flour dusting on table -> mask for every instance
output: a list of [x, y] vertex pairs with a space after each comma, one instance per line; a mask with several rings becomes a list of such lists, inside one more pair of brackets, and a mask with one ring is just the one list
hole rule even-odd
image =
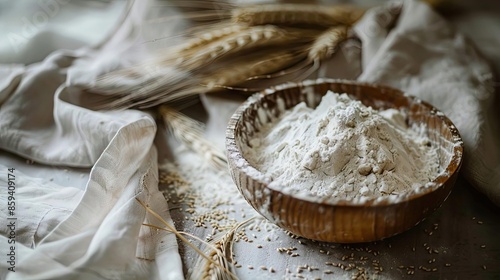
[[436, 148], [426, 136], [422, 127], [410, 127], [406, 125], [404, 113], [394, 109], [378, 111], [364, 105], [359, 101], [353, 100], [347, 95], [328, 92], [316, 109], [309, 108], [302, 102], [284, 113], [280, 118], [264, 124], [249, 142], [250, 146], [242, 151], [249, 163], [272, 180], [269, 187], [284, 188], [291, 193], [321, 196], [330, 196], [347, 199], [360, 198], [374, 198], [382, 196], [401, 194], [428, 184], [439, 174], [439, 161]]

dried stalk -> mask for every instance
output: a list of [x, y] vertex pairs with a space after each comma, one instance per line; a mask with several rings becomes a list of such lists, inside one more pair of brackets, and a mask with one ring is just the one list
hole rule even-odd
[[179, 239], [190, 247], [198, 253], [200, 257], [204, 259], [209, 263], [220, 269], [226, 274], [223, 275], [227, 275], [231, 278], [225, 278], [227, 279], [237, 279], [237, 276], [230, 271], [225, 267], [222, 266], [218, 263], [212, 260], [212, 259], [199, 249], [182, 235], [181, 232], [177, 231], [174, 226], [171, 225], [167, 222], [159, 215], [149, 207], [145, 203], [140, 200], [136, 198], [136, 201], [143, 207], [163, 224], [167, 227], [165, 228], [158, 227], [153, 225], [145, 224], [146, 225], [157, 229], [164, 230], [174, 233]]
[[[243, 88], [246, 81], [254, 79], [271, 78], [300, 70], [304, 71], [306, 66], [311, 64], [316, 67], [335, 52], [336, 47], [346, 38], [347, 28], [359, 19], [366, 9], [344, 6], [293, 4], [261, 4], [233, 9], [232, 20], [241, 24], [234, 25], [229, 19], [212, 25], [208, 25], [206, 31], [193, 33], [190, 39], [184, 44], [166, 49], [163, 54], [158, 55], [154, 61], [106, 74], [98, 79], [95, 85], [88, 90], [110, 97], [102, 109], [128, 108], [133, 107], [141, 109], [159, 105], [163, 103], [172, 105], [203, 93], [213, 92], [225, 88]], [[300, 66], [296, 63], [306, 58]], [[313, 66], [309, 71], [316, 70]]]
[[[233, 279], [220, 268], [224, 267], [234, 271], [233, 262], [233, 253], [234, 235], [241, 227], [245, 226], [254, 221], [256, 217], [253, 217], [237, 224], [222, 235], [215, 237], [213, 241], [209, 243], [211, 250], [208, 255], [214, 262], [208, 262], [204, 257], [199, 257], [195, 265], [195, 268], [189, 278], [192, 279]], [[216, 263], [220, 264], [220, 266], [214, 265]]]
[[227, 168], [227, 161], [225, 155], [204, 138], [203, 131], [203, 124], [165, 105], [159, 106], [159, 112], [162, 117], [165, 124], [174, 137], [180, 142], [182, 143], [191, 150], [197, 153], [209, 162], [215, 169], [223, 169]]
[[359, 19], [364, 13], [366, 9], [350, 6], [344, 6], [296, 4], [259, 4], [233, 9], [232, 14], [232, 21], [239, 24], [246, 24], [251, 26], [268, 24], [281, 25], [309, 25], [321, 27], [329, 27], [339, 25], [351, 25]]

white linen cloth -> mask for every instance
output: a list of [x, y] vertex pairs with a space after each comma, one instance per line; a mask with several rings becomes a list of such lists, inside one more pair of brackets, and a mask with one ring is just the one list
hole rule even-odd
[[458, 128], [465, 145], [465, 154], [462, 172], [472, 185], [485, 194], [498, 205], [500, 205], [500, 152], [498, 145], [500, 138], [493, 134], [493, 127], [497, 125], [491, 113], [494, 95], [493, 73], [487, 62], [480, 56], [469, 41], [446, 21], [425, 4], [415, 1], [406, 1], [396, 26], [388, 34], [386, 25], [393, 12], [389, 9], [375, 9], [368, 13], [356, 27], [357, 34], [363, 42], [363, 71], [358, 80], [385, 84], [399, 88], [432, 104], [446, 114]]
[[[156, 123], [148, 113], [134, 110], [99, 112], [89, 110], [79, 105], [83, 100], [75, 100], [67, 94], [74, 90], [65, 85], [70, 71], [80, 72], [90, 64], [98, 65], [102, 62], [103, 50], [108, 53], [113, 44], [125, 43], [133, 32], [134, 24], [143, 14], [139, 6], [121, 5], [121, 10], [113, 10], [107, 13], [117, 21], [125, 14], [129, 15], [110, 40], [101, 46], [90, 48], [85, 47], [76, 51], [64, 50], [55, 50], [41, 62], [28, 65], [8, 65], [1, 67], [4, 74], [0, 84], [0, 148], [12, 152], [39, 163], [51, 165], [91, 168], [88, 181], [83, 191], [73, 185], [61, 185], [24, 174], [22, 167], [0, 164], [0, 185], [7, 186], [7, 169], [14, 166], [16, 179], [16, 261], [15, 272], [8, 273], [9, 264], [4, 261], [0, 262], [0, 278], [5, 279], [126, 279], [183, 279], [182, 266], [175, 237], [172, 233], [147, 227], [142, 223], [165, 227], [135, 200], [141, 200], [166, 221], [172, 224], [165, 199], [158, 189], [157, 151], [153, 144], [156, 132]], [[1, 256], [7, 256], [8, 228], [0, 227]], [[73, 12], [77, 18], [80, 4], [66, 5], [64, 14]], [[7, 205], [7, 193], [2, 191], [0, 198], [2, 209]], [[90, 71], [94, 77], [107, 69], [97, 68]], [[7, 221], [7, 211], [2, 210], [0, 217], [1, 221]], [[28, 45], [22, 52], [38, 52]], [[91, 39], [85, 42], [95, 44]]]
[[[7, 273], [7, 263], [0, 262], [0, 277], [10, 279], [67, 279], [75, 276], [84, 279], [144, 279], [149, 278], [182, 279], [182, 266], [173, 234], [146, 228], [141, 223], [159, 224], [134, 199], [141, 199], [170, 223], [167, 205], [158, 189], [157, 166], [157, 150], [152, 143], [157, 129], [153, 118], [146, 112], [131, 110], [111, 112], [98, 112], [86, 109], [84, 98], [76, 99], [78, 91], [72, 84], [89, 84], [100, 74], [148, 56], [147, 50], [140, 47], [137, 41], [147, 10], [147, 1], [137, 1], [124, 9], [124, 21], [119, 21], [120, 13], [110, 13], [121, 27], [100, 46], [75, 50], [55, 50], [41, 62], [27, 65], [9, 64], [0, 66], [0, 148], [43, 164], [77, 167], [91, 167], [88, 181], [83, 191], [75, 186], [43, 182], [24, 173], [21, 167], [16, 171], [18, 208], [17, 259], [16, 273]], [[493, 145], [499, 141], [491, 135], [488, 105], [493, 97], [491, 84], [492, 78], [491, 69], [464, 38], [453, 30], [448, 23], [424, 4], [414, 1], [406, 1], [402, 13], [390, 7], [376, 8], [369, 12], [355, 28], [362, 42], [362, 53], [350, 55], [344, 60], [347, 64], [344, 70], [335, 64], [342, 52], [327, 65], [336, 75], [358, 73], [360, 80], [383, 83], [401, 88], [431, 103], [446, 113], [459, 128], [466, 144], [466, 161], [462, 170], [473, 185], [500, 204], [500, 166], [498, 158], [498, 148]], [[0, 254], [5, 256], [7, 229], [1, 228]], [[2, 48], [0, 52], [1, 61], [28, 63], [21, 60], [9, 61], [8, 49]], [[7, 166], [0, 164], [0, 185], [5, 186]], [[6, 206], [6, 196], [3, 192], [0, 197], [1, 208]], [[398, 21], [393, 29], [387, 30], [391, 18]], [[24, 53], [36, 52], [32, 45], [28, 45]], [[60, 7], [61, 11], [76, 8], [69, 5]], [[7, 213], [2, 211], [0, 219], [5, 222]]]

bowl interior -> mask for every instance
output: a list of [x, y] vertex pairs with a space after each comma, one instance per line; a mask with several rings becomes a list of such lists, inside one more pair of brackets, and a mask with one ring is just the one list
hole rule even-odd
[[[398, 196], [403, 200], [421, 196], [438, 188], [453, 174], [457, 171], [460, 166], [462, 158], [463, 145], [459, 134], [456, 128], [446, 116], [431, 105], [414, 97], [405, 95], [397, 89], [381, 86], [344, 81], [330, 80], [320, 80], [318, 81], [306, 81], [300, 84], [287, 84], [268, 90], [263, 93], [255, 95], [242, 105], [235, 115], [239, 116], [237, 121], [233, 124], [236, 147], [240, 153], [242, 149], [251, 149], [249, 142], [262, 125], [274, 119], [279, 118], [282, 113], [300, 103], [305, 102], [308, 107], [315, 108], [319, 103], [328, 90], [338, 93], [346, 93], [353, 99], [359, 100], [365, 105], [379, 110], [394, 108], [406, 112], [407, 117], [406, 121], [409, 126], [416, 124], [425, 124], [425, 133], [438, 149], [440, 173], [433, 181], [430, 187], [423, 187]], [[303, 199], [324, 203], [348, 205], [359, 205], [351, 201], [334, 198], [320, 198], [312, 196]], [[249, 174], [256, 180], [268, 185], [269, 181], [265, 176], [256, 176], [261, 172], [247, 162], [248, 168], [253, 170]], [[364, 201], [363, 205], [394, 203], [394, 196]]]

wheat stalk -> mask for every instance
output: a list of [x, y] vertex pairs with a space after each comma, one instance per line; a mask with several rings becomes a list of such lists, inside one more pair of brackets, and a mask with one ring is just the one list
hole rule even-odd
[[[282, 74], [290, 74], [302, 70], [311, 65], [312, 67], [301, 75], [306, 77], [318, 68], [321, 62], [331, 58], [340, 44], [348, 38], [348, 27], [344, 25], [330, 27], [327, 30], [323, 31], [315, 38], [311, 44], [307, 46], [305, 51], [307, 54], [306, 60], [298, 64], [291, 68], [284, 70]], [[276, 75], [262, 75], [250, 78], [250, 79], [259, 78], [272, 78]]]
[[[100, 78], [91, 90], [96, 92], [108, 94], [114, 90], [114, 95], [109, 94], [114, 99], [102, 105], [101, 109], [112, 108], [125, 108], [130, 107], [145, 108], [167, 103], [171, 104], [202, 93], [212, 92], [223, 88], [232, 87], [246, 81], [252, 77], [273, 73], [289, 66], [300, 59], [296, 52], [287, 50], [274, 53], [269, 49], [265, 49], [246, 57], [239, 57], [223, 61], [212, 67], [205, 67], [193, 71], [177, 70], [169, 72], [169, 65], [149, 65], [145, 64], [132, 68], [110, 73]], [[134, 77], [128, 86], [116, 87], [117, 80], [123, 79], [123, 77]], [[270, 30], [274, 30], [270, 33], [275, 34], [276, 29], [264, 28], [261, 36], [270, 36], [264, 34]], [[263, 45], [266, 43], [255, 43], [255, 45]], [[300, 41], [306, 40], [302, 37]]]
[[[224, 88], [235, 89], [239, 86], [244, 91], [254, 90], [241, 87], [243, 83], [249, 80], [261, 78], [270, 78], [300, 70], [311, 63], [315, 66], [332, 55], [340, 42], [346, 38], [346, 27], [359, 18], [365, 9], [342, 6], [287, 4], [263, 4], [233, 9], [233, 20], [243, 24], [233, 25], [228, 20], [210, 26], [208, 31], [197, 33], [185, 43], [165, 50], [165, 54], [156, 56], [156, 60], [101, 76], [90, 90], [109, 97], [100, 109], [136, 107], [140, 109], [154, 106], [164, 103], [173, 104], [185, 101], [202, 93], [208, 93]], [[321, 28], [303, 29], [276, 26], [272, 23], [279, 25], [298, 24], [321, 25]], [[303, 58], [307, 58], [303, 65], [296, 65]]]
[[[295, 52], [287, 51], [283, 51], [277, 53], [267, 52], [263, 54], [258, 53], [248, 58], [242, 58], [237, 60], [238, 66], [232, 65], [222, 65], [215, 69], [201, 73], [194, 74], [191, 79], [191, 84], [185, 86], [179, 90], [171, 90], [160, 92], [163, 89], [161, 80], [154, 81], [152, 85], [147, 85], [141, 90], [149, 94], [144, 94], [142, 100], [135, 99], [135, 103], [129, 103], [129, 106], [144, 108], [150, 107], [166, 103], [171, 104], [178, 101], [182, 101], [189, 97], [195, 96], [201, 93], [207, 93], [216, 91], [222, 88], [231, 89], [235, 89], [234, 86], [244, 82], [252, 77], [276, 72], [287, 67], [301, 59]], [[250, 89], [242, 88], [244, 92]], [[195, 81], [199, 81], [198, 85]], [[154, 91], [150, 89], [154, 87]]]
[[274, 53], [267, 54], [268, 57], [260, 56], [255, 56], [251, 58], [242, 65], [235, 67], [226, 67], [209, 74], [202, 80], [202, 84], [207, 86], [206, 87], [210, 90], [221, 87], [229, 87], [234, 86], [246, 81], [250, 78], [276, 72], [289, 66], [300, 59], [296, 52], [287, 50]]
[[191, 150], [199, 154], [211, 164], [215, 169], [223, 169], [227, 168], [227, 161], [225, 155], [204, 138], [203, 131], [203, 124], [165, 105], [161, 105], [158, 110], [163, 119], [164, 123], [175, 138]]
[[[237, 279], [237, 276], [230, 271], [227, 267], [223, 266], [218, 262], [216, 262], [199, 249], [182, 235], [182, 232], [177, 231], [174, 226], [171, 225], [166, 221], [159, 215], [143, 202], [140, 199], [136, 198], [136, 201], [149, 213], [159, 220], [166, 227], [164, 228], [153, 225], [147, 224], [143, 224], [156, 229], [163, 230], [174, 233], [179, 239], [190, 247], [198, 253], [200, 257], [204, 259], [209, 263], [220, 269], [226, 274], [230, 276], [229, 280], [230, 279]], [[209, 246], [212, 244], [207, 244], [202, 240], [192, 235], [189, 235]], [[215, 249], [217, 248], [212, 248]]]
[[216, 26], [209, 27], [213, 29], [199, 34], [195, 34], [192, 38], [189, 39], [184, 43], [178, 46], [175, 46], [166, 50], [167, 55], [164, 58], [160, 57], [159, 60], [165, 62], [175, 61], [175, 65], [183, 66], [182, 63], [195, 54], [205, 50], [206, 46], [215, 42], [221, 42], [221, 40], [231, 35], [238, 34], [248, 28], [248, 27], [240, 25], [234, 25], [226, 26], [216, 25]]
[[227, 270], [234, 270], [233, 265], [234, 264], [233, 257], [233, 247], [235, 234], [241, 227], [245, 226], [254, 221], [258, 217], [252, 217], [235, 225], [230, 229], [221, 235], [216, 236], [209, 244], [211, 249], [209, 255], [214, 262], [207, 262], [206, 259], [200, 256], [196, 262], [195, 267], [200, 269], [193, 269], [193, 271], [189, 278], [192, 279], [231, 279], [222, 268], [231, 268]]
[[187, 89], [192, 88], [190, 72], [169, 69], [166, 64], [164, 67], [160, 66], [149, 65], [143, 67], [139, 66], [132, 68], [124, 69], [120, 72], [125, 72], [130, 76], [135, 75], [139, 77], [125, 83], [122, 76], [117, 72], [111, 72], [107, 75], [100, 78], [89, 90], [96, 93], [103, 94], [109, 97], [109, 101], [100, 105], [97, 109], [116, 109], [138, 107], [150, 98], [158, 99], [164, 96], [172, 96], [171, 101], [175, 100], [176, 93], [182, 92], [183, 99], [197, 95], [197, 91], [188, 91]]
[[229, 35], [240, 32], [248, 27], [234, 25], [228, 26], [215, 25], [213, 30], [198, 34], [181, 45], [168, 48], [164, 51], [165, 54], [156, 56], [154, 60], [146, 62], [130, 67], [110, 72], [99, 77], [95, 83], [89, 90], [102, 94], [118, 96], [128, 96], [110, 104], [110, 106], [115, 108], [126, 107], [126, 103], [135, 103], [130, 100], [140, 100], [150, 93], [159, 93], [169, 87], [176, 91], [185, 87], [185, 82], [191, 75], [190, 70], [184, 62], [189, 59], [192, 54], [200, 50], [206, 45], [210, 43], [219, 41]]

